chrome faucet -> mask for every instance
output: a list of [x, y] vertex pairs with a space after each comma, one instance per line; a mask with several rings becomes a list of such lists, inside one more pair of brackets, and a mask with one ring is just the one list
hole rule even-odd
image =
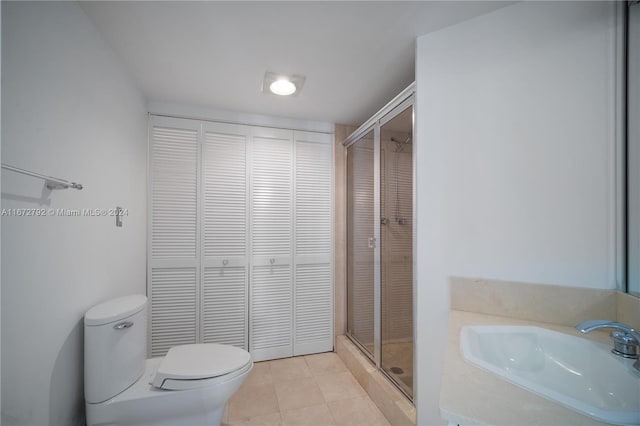
[[633, 365], [636, 370], [640, 371], [640, 360], [639, 356], [640, 348], [640, 332], [637, 330], [625, 324], [606, 320], [589, 320], [579, 324], [574, 328], [585, 334], [597, 329], [604, 328], [612, 328], [610, 335], [613, 341], [614, 347], [611, 352], [619, 356], [626, 358], [637, 359]]

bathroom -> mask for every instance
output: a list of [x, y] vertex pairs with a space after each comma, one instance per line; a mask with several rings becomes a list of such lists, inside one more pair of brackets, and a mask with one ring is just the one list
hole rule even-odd
[[[325, 238], [331, 245], [331, 301], [322, 305], [330, 314], [331, 337], [316, 352], [335, 352], [358, 386], [356, 395], [391, 424], [526, 424], [521, 406], [511, 403], [511, 421], [491, 416], [469, 401], [473, 390], [492, 389], [502, 383], [488, 373], [470, 378], [465, 392], [456, 386], [456, 365], [466, 374], [477, 368], [450, 355], [459, 326], [476, 315], [555, 324], [570, 328], [589, 319], [609, 319], [640, 327], [637, 277], [638, 232], [633, 140], [637, 141], [637, 73], [637, 5], [629, 5], [629, 46], [625, 49], [626, 2], [52, 2], [2, 2], [1, 162], [8, 165], [82, 184], [83, 189], [48, 189], [41, 179], [2, 170], [1, 412], [3, 425], [81, 425], [85, 423], [84, 367], [84, 314], [94, 305], [120, 296], [149, 293], [151, 254], [152, 118], [174, 118], [201, 123], [225, 123], [324, 135], [331, 145], [331, 220]], [[400, 311], [396, 328], [383, 326], [385, 281], [398, 276], [372, 267], [366, 328], [348, 317], [358, 308], [350, 297], [349, 260], [356, 254], [348, 239], [363, 214], [369, 214], [372, 266], [384, 262], [386, 229], [410, 230], [408, 247], [410, 292], [393, 307]], [[371, 211], [349, 216], [350, 151], [371, 140]], [[602, 424], [505, 382], [509, 392], [552, 413], [537, 424]], [[266, 72], [279, 72], [305, 77], [298, 95], [281, 97], [261, 91]], [[276, 354], [255, 355], [254, 373], [290, 359], [302, 360], [312, 372], [315, 354], [287, 357], [295, 348]], [[409, 108], [412, 126], [387, 134], [384, 127]], [[385, 364], [385, 342], [410, 344], [399, 352], [407, 357]], [[327, 401], [330, 415], [325, 424], [364, 424], [337, 418], [337, 407]], [[409, 178], [403, 192], [396, 190], [398, 164]], [[582, 337], [608, 342], [607, 334], [597, 332]], [[385, 341], [385, 333], [393, 329], [405, 334]], [[279, 265], [280, 257], [265, 255], [263, 261]], [[499, 403], [485, 403], [489, 411], [500, 412]], [[272, 424], [291, 423], [273, 413]], [[251, 416], [237, 416], [237, 423], [250, 424]], [[75, 215], [87, 209], [106, 215]], [[625, 87], [625, 51], [630, 69]], [[313, 414], [296, 424], [312, 424]], [[252, 180], [258, 167], [247, 169]]]

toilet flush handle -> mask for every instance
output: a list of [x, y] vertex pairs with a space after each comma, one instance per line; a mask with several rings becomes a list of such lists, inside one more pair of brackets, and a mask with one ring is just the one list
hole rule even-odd
[[114, 325], [114, 329], [119, 330], [127, 329], [132, 327], [134, 324], [135, 323], [128, 321], [124, 321], [126, 322], [117, 323], [119, 324]]

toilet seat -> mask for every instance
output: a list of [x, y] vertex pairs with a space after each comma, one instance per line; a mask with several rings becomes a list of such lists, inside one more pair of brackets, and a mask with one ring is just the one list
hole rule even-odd
[[244, 372], [247, 368], [251, 368], [251, 357], [249, 353], [239, 348], [227, 345], [209, 343], [207, 344], [193, 344], [176, 346], [170, 349], [159, 365], [152, 383], [154, 387], [167, 390], [182, 390], [208, 386], [220, 381], [224, 381]]
[[250, 362], [238, 370], [224, 375], [206, 379], [189, 380], [169, 379], [164, 380], [163, 387], [159, 391], [184, 391], [213, 386], [230, 381], [252, 369], [252, 363]]

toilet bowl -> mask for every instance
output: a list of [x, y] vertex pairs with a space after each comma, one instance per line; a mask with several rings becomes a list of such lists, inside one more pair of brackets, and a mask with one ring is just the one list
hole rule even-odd
[[172, 347], [165, 357], [146, 359], [147, 298], [141, 295], [133, 295], [109, 301], [91, 308], [85, 315], [85, 401], [88, 426], [111, 425], [134, 425], [143, 426], [176, 425], [220, 425], [227, 401], [240, 386], [253, 367], [250, 354], [245, 350], [228, 345], [212, 344], [192, 344]]

